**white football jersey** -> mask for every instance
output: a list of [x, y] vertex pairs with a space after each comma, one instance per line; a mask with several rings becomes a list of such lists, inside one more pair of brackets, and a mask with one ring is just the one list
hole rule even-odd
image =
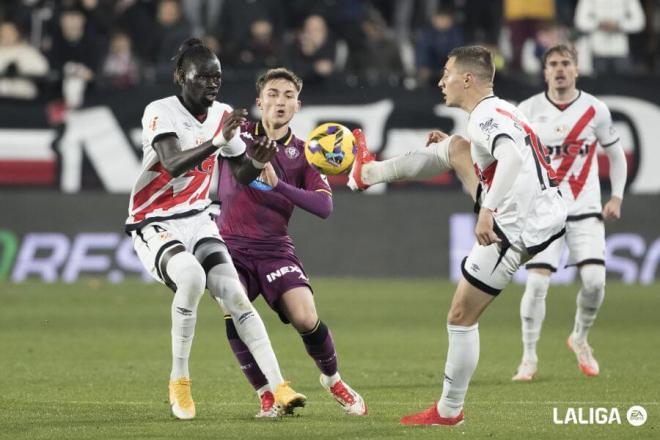
[[596, 148], [598, 143], [605, 148], [616, 143], [619, 137], [613, 125], [611, 115], [605, 104], [590, 94], [580, 91], [578, 97], [562, 109], [553, 103], [545, 93], [540, 93], [522, 102], [518, 109], [527, 117], [546, 148], [567, 206], [569, 216], [580, 216], [592, 214], [598, 215], [602, 212]]
[[211, 155], [199, 165], [178, 177], [173, 177], [165, 170], [152, 146], [153, 142], [164, 136], [173, 134], [177, 136], [182, 150], [191, 149], [211, 139], [220, 130], [225, 119], [232, 110], [229, 105], [217, 102], [212, 103], [205, 120], [201, 122], [186, 109], [178, 97], [172, 96], [152, 102], [146, 107], [142, 120], [142, 141], [143, 151], [142, 170], [132, 190], [129, 207], [129, 216], [126, 222], [127, 230], [135, 229], [151, 221], [182, 217], [200, 212], [210, 206], [209, 191], [218, 153], [225, 157], [232, 157], [240, 155], [245, 151], [244, 147], [240, 150], [227, 146], [219, 148], [217, 152]]
[[542, 147], [524, 115], [513, 105], [495, 96], [491, 95], [480, 101], [470, 114], [467, 130], [471, 145], [471, 154], [477, 174], [481, 182], [481, 204], [491, 185], [497, 168], [497, 161], [493, 155], [496, 140], [502, 136], [510, 138], [519, 149], [523, 162], [521, 170], [512, 187], [494, 213], [495, 222], [510, 242], [521, 242], [529, 250], [545, 242], [563, 230], [566, 216], [566, 209], [557, 190], [551, 183], [552, 169], [544, 158]]

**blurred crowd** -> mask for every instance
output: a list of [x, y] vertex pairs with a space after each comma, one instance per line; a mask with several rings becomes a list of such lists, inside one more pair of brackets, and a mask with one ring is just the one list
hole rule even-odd
[[427, 87], [436, 84], [450, 49], [467, 44], [482, 44], [494, 50], [498, 72], [537, 82], [542, 70], [540, 59], [544, 49], [560, 42], [569, 42], [577, 47], [582, 75], [657, 73], [659, 53], [656, 32], [660, 22], [660, 0], [4, 0], [0, 5], [0, 97], [20, 99], [63, 99], [68, 107], [80, 106], [85, 89], [125, 89], [144, 84], [172, 81], [172, 58], [181, 42], [191, 36], [201, 37], [220, 57], [227, 80], [252, 80], [262, 70], [277, 66], [287, 66], [299, 74], [307, 84], [384, 85], [411, 88]]

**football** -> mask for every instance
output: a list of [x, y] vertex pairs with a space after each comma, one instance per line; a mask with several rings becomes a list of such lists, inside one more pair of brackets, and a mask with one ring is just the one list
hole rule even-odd
[[318, 126], [310, 133], [305, 144], [305, 155], [308, 162], [322, 174], [331, 175], [335, 175], [347, 172], [350, 168], [354, 160], [357, 148], [354, 136], [348, 128], [338, 123], [329, 122]]

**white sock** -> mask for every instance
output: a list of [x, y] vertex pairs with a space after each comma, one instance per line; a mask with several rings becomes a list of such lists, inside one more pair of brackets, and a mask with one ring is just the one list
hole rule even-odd
[[605, 267], [601, 265], [592, 265], [584, 265], [580, 270], [583, 285], [577, 296], [577, 307], [573, 335], [573, 340], [578, 343], [586, 342], [588, 333], [596, 318], [599, 309], [603, 302], [605, 293], [604, 289], [605, 285]]
[[388, 160], [371, 162], [364, 165], [362, 171], [362, 179], [366, 185], [404, 180], [422, 180], [437, 176], [451, 169], [449, 158], [449, 147], [451, 136], [440, 143], [436, 143], [424, 148], [411, 151]]
[[269, 338], [262, 320], [257, 311], [253, 307], [244, 291], [234, 267], [230, 264], [219, 264], [212, 268], [208, 275], [208, 286], [213, 297], [231, 316], [240, 338], [248, 348], [273, 390], [280, 384], [284, 382], [278, 362], [272, 348]]
[[444, 375], [443, 389], [441, 397], [436, 406], [441, 417], [456, 417], [462, 409], [470, 380], [477, 366], [479, 355], [479, 340], [478, 323], [471, 326], [447, 325], [449, 343]]
[[197, 310], [198, 304], [204, 292], [205, 286], [205, 272], [191, 253], [183, 252], [172, 256], [167, 265], [167, 274], [177, 286], [171, 308], [171, 317], [172, 325], [171, 329], [172, 345], [172, 368], [169, 379], [173, 380], [183, 377], [190, 378], [188, 363], [195, 330]]
[[540, 337], [541, 330], [546, 310], [546, 305], [545, 301], [550, 281], [550, 277], [535, 272], [529, 271], [527, 277], [526, 288], [523, 295], [520, 306], [520, 314], [522, 326], [523, 356], [523, 360], [537, 362], [538, 360], [536, 350], [537, 343]]
[[321, 374], [322, 380], [325, 386], [330, 387], [334, 386], [337, 382], [341, 380], [341, 378], [338, 372], [337, 372], [330, 376], [324, 375], [326, 374]]
[[271, 388], [269, 384], [267, 384], [263, 386], [256, 390], [257, 395], [261, 398], [261, 395], [267, 391], [271, 391], [272, 392]]

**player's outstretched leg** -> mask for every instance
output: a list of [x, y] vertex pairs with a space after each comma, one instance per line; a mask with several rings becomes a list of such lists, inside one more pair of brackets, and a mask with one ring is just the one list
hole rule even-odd
[[479, 353], [479, 334], [477, 321], [481, 313], [494, 298], [494, 296], [483, 292], [467, 282], [465, 278], [460, 279], [448, 316], [448, 350], [445, 368], [442, 394], [440, 400], [429, 408], [421, 412], [405, 416], [399, 421], [403, 425], [446, 425], [451, 426], [463, 423], [464, 417], [463, 406], [469, 383], [478, 363]]
[[467, 192], [474, 196], [478, 182], [471, 160], [469, 142], [464, 138], [457, 135], [451, 136], [438, 143], [433, 143], [426, 148], [414, 150], [399, 156], [382, 161], [376, 161], [373, 155], [367, 151], [364, 135], [360, 132], [355, 134], [358, 145], [358, 153], [350, 174], [348, 185], [352, 190], [363, 190], [374, 184], [408, 180], [423, 180], [434, 177], [453, 169], [463, 184]]
[[230, 314], [225, 314], [225, 321], [226, 333], [231, 348], [235, 356], [239, 363], [241, 370], [256, 392], [260, 402], [260, 410], [255, 417], [260, 418], [277, 417], [278, 414], [273, 393], [268, 381], [259, 368], [256, 361], [245, 344], [241, 341]]
[[545, 315], [546, 307], [545, 301], [550, 281], [550, 271], [546, 269], [528, 269], [528, 274], [525, 291], [522, 298], [520, 306], [520, 311], [522, 332], [523, 352], [522, 360], [512, 380], [517, 381], [531, 381], [537, 373], [538, 358], [536, 349]]
[[605, 275], [605, 267], [601, 265], [591, 264], [580, 266], [580, 273], [583, 285], [577, 296], [577, 308], [574, 327], [572, 334], [568, 337], [567, 342], [568, 347], [575, 353], [577, 360], [579, 369], [587, 376], [597, 376], [599, 373], [599, 365], [593, 355], [592, 350], [587, 340], [588, 333], [596, 318], [599, 309], [604, 299]]
[[[187, 252], [180, 252], [170, 256], [166, 251], [161, 258], [161, 262], [166, 258], [170, 259], [164, 265], [166, 269], [166, 276], [177, 286], [171, 308], [172, 330], [172, 346], [173, 362], [169, 385], [169, 398], [172, 414], [179, 419], [191, 419], [195, 417], [196, 411], [191, 392], [191, 383], [188, 364], [195, 329], [197, 308], [205, 288], [205, 275], [203, 269], [193, 255]], [[183, 245], [179, 248], [183, 251]]]
[[327, 390], [340, 405], [348, 415], [360, 416], [367, 414], [367, 406], [362, 397], [345, 382], [341, 379], [338, 369], [337, 355], [333, 338], [331, 332], [324, 322], [319, 319], [317, 315], [311, 291], [307, 286], [297, 286], [289, 290], [282, 295], [280, 303], [283, 313], [300, 334], [307, 352], [314, 361], [321, 373], [320, 382], [323, 388]]

